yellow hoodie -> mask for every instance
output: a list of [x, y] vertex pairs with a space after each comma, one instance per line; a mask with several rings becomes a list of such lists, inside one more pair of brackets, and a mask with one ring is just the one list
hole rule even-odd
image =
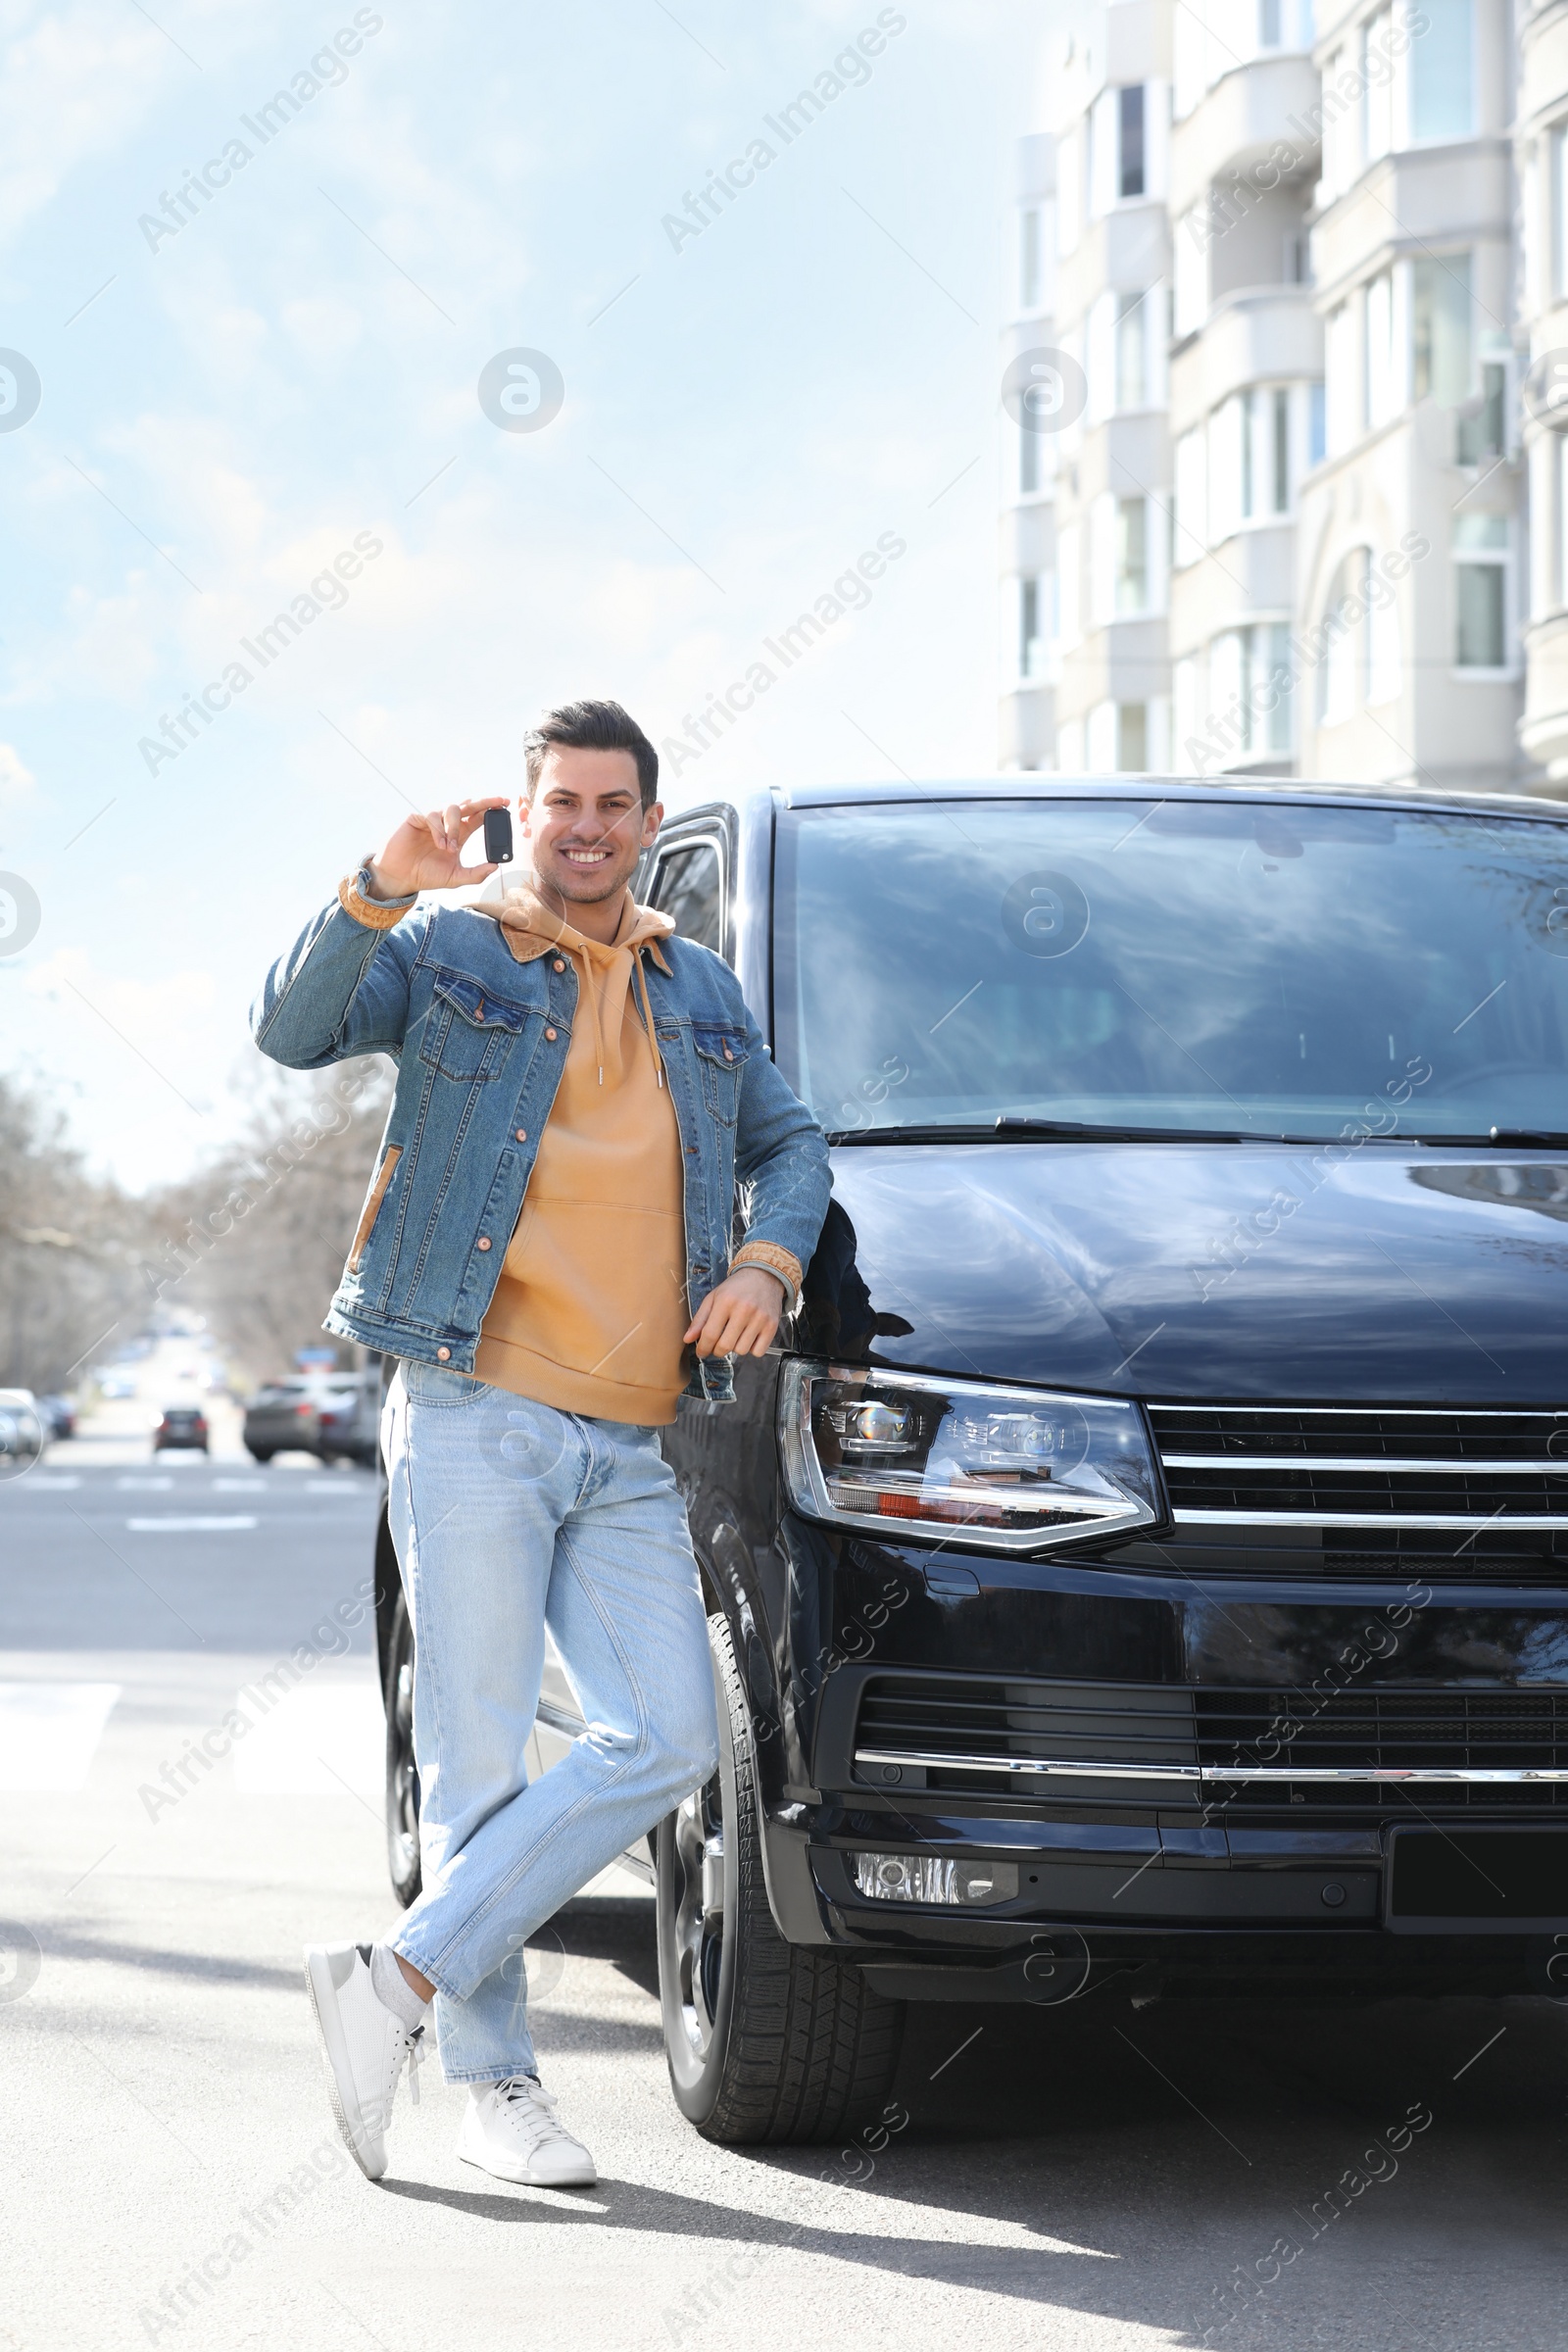
[[688, 1324], [681, 1140], [656, 1042], [641, 958], [645, 948], [667, 970], [656, 943], [676, 929], [671, 916], [637, 906], [628, 890], [614, 941], [607, 946], [583, 936], [523, 886], [479, 908], [495, 915], [517, 961], [552, 955], [560, 971], [569, 958], [578, 971], [578, 1007], [559, 1089], [538, 1148], [522, 1208], [481, 1334], [475, 1361], [476, 1378], [564, 1411], [650, 1426], [673, 1422], [682, 1382], [683, 1336]]

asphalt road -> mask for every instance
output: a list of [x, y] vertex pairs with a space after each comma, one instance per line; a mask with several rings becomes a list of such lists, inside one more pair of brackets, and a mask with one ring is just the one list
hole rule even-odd
[[862, 2352], [963, 2346], [1492, 2347], [1555, 2352], [1568, 2328], [1568, 2014], [1548, 2000], [1393, 2002], [1355, 2011], [1096, 1997], [1055, 2011], [932, 2008], [912, 2016], [888, 2144], [874, 2150], [717, 2151], [690, 2132], [669, 2100], [659, 2031], [649, 1899], [612, 1875], [541, 1937], [533, 2007], [543, 2071], [604, 2175], [591, 2193], [512, 2189], [456, 2161], [462, 2095], [425, 2077], [418, 2108], [403, 2105], [387, 2181], [368, 2185], [338, 2149], [298, 1975], [305, 1940], [371, 1935], [390, 1920], [379, 1818], [379, 1715], [361, 1598], [370, 1563], [372, 1482], [297, 1461], [251, 1469], [224, 1424], [217, 1458], [151, 1464], [132, 1414], [120, 1438], [88, 1438], [0, 1490], [0, 1800], [4, 1806], [0, 2003], [0, 2352], [82, 2352], [151, 2343], [285, 2352], [375, 2345], [396, 2352], [610, 2352], [844, 2342]]

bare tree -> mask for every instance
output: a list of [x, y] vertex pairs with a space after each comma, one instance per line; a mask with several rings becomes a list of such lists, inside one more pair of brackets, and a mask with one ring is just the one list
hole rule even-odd
[[[292, 1073], [259, 1063], [254, 1110], [241, 1140], [185, 1184], [162, 1197], [173, 1233], [159, 1269], [148, 1269], [160, 1298], [200, 1311], [238, 1369], [256, 1379], [288, 1367], [300, 1348], [323, 1345], [321, 1322], [342, 1271], [368, 1185], [391, 1091], [391, 1067], [375, 1057], [318, 1073]], [[358, 1350], [339, 1342], [339, 1361], [352, 1361]]]
[[0, 1075], [0, 1385], [28, 1387], [41, 1394], [65, 1386], [96, 1348], [145, 1321], [140, 1266], [161, 1246], [161, 1211], [86, 1175], [80, 1152], [66, 1141], [64, 1115], [32, 1087]]

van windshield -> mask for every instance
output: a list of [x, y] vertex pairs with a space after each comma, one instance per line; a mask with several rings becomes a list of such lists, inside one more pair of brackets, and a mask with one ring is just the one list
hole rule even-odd
[[1533, 818], [1254, 801], [1064, 800], [982, 803], [933, 799], [920, 803], [789, 811], [778, 831], [775, 993], [779, 1066], [830, 1134], [872, 1134], [911, 1127], [994, 1128], [1000, 1118], [1191, 1132], [1337, 1138], [1348, 1122], [1408, 1137], [1497, 1139], [1568, 1129], [1568, 824]]

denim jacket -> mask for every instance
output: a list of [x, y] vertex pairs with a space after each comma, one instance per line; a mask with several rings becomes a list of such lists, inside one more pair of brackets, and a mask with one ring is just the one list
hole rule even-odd
[[[269, 974], [251, 1016], [257, 1046], [276, 1062], [306, 1070], [380, 1051], [400, 1064], [396, 1091], [358, 1231], [324, 1328], [371, 1348], [468, 1373], [565, 1061], [579, 985], [570, 959], [514, 960], [498, 921], [466, 906], [419, 906], [394, 928], [370, 929], [336, 903], [319, 912]], [[649, 959], [648, 993], [682, 1144], [688, 1298], [694, 1309], [729, 1269], [738, 1183], [749, 1240], [777, 1244], [806, 1265], [825, 1217], [831, 1182], [823, 1133], [775, 1068], [731, 969], [710, 951], [675, 936], [661, 942], [668, 973]], [[734, 1400], [732, 1373], [722, 1357], [698, 1358], [686, 1394], [716, 1403]]]

